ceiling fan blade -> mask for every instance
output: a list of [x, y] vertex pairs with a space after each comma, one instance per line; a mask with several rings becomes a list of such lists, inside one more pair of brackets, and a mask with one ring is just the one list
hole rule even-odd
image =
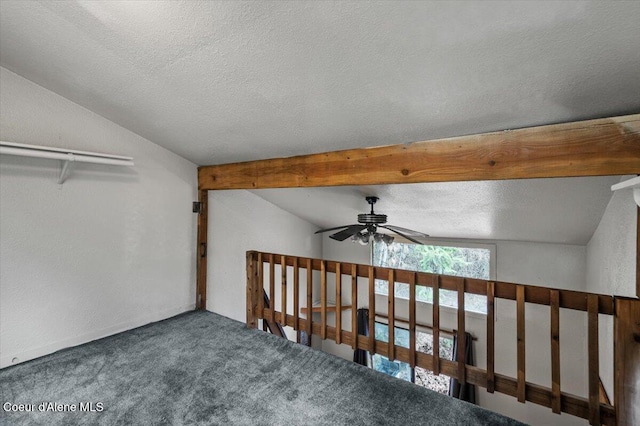
[[423, 243], [413, 238], [406, 235], [401, 232], [383, 225], [378, 225], [378, 226], [389, 230], [395, 233], [408, 240], [417, 244], [424, 245]]
[[353, 226], [358, 226], [356, 225], [344, 225], [342, 226], [334, 227], [320, 230], [316, 231], [315, 234], [322, 233], [335, 230], [347, 228]]
[[347, 228], [329, 237], [333, 239], [339, 241], [343, 241], [352, 236], [367, 228], [367, 225], [352, 225]]
[[425, 238], [430, 236], [429, 235], [416, 231], [392, 225], [385, 225], [386, 228], [393, 231], [398, 231], [403, 233], [403, 234], [417, 237], [421, 237]]

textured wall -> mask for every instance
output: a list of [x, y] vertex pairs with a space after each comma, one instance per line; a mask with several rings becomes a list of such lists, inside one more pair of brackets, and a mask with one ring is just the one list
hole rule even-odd
[[636, 248], [637, 206], [634, 201], [631, 189], [614, 192], [598, 227], [587, 246], [588, 269], [587, 276], [587, 284], [589, 291], [635, 297], [636, 289], [635, 283], [636, 275]]
[[196, 197], [196, 169], [195, 165], [91, 112], [4, 69], [0, 69], [0, 135], [3, 140], [133, 156], [136, 164], [131, 168], [94, 165], [78, 165], [64, 185], [57, 185], [59, 163], [53, 160], [33, 159], [3, 155], [0, 160], [0, 366], [22, 361], [179, 313], [193, 306], [195, 294], [194, 258], [195, 238], [195, 216], [191, 213], [190, 204]]
[[[246, 251], [252, 250], [289, 255], [321, 257], [321, 237], [314, 234], [317, 227], [285, 211], [250, 192], [242, 190], [238, 191], [209, 191], [209, 243], [207, 289], [207, 306], [209, 310], [240, 321], [246, 321]], [[277, 285], [276, 292], [276, 308], [280, 309], [280, 269], [276, 268]], [[289, 294], [288, 300], [289, 304], [288, 312], [292, 313], [293, 294]], [[300, 296], [304, 299], [306, 295], [306, 288], [302, 288]], [[301, 284], [307, 279], [301, 275]], [[287, 287], [291, 293], [293, 286]]]

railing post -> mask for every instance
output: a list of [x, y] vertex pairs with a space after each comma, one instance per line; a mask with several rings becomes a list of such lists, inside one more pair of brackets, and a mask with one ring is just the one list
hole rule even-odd
[[489, 393], [494, 393], [495, 389], [495, 308], [495, 282], [487, 282], [487, 319], [486, 317], [487, 325], [487, 383], [486, 388]]
[[196, 310], [206, 310], [207, 288], [207, 253], [208, 231], [208, 190], [201, 190], [199, 193], [200, 210], [198, 215], [197, 230], [196, 267], [196, 297], [195, 306]]
[[369, 312], [369, 352], [372, 356], [376, 353], [375, 350], [375, 287], [375, 271], [373, 266], [368, 266], [368, 282], [369, 304], [368, 308]]
[[281, 256], [281, 314], [280, 318], [282, 327], [287, 326], [286, 318], [287, 306], [287, 275], [286, 256]]
[[594, 294], [588, 294], [588, 348], [587, 352], [588, 356], [588, 378], [589, 400], [589, 421], [591, 425], [600, 425], [600, 412], [599, 389], [600, 376], [599, 373], [599, 355], [598, 332], [598, 296]]
[[560, 414], [562, 402], [561, 389], [560, 360], [560, 317], [559, 312], [560, 300], [558, 290], [550, 290], [550, 313], [551, 311], [550, 322], [551, 353], [552, 389], [552, 409], [554, 413]]
[[388, 318], [388, 359], [393, 362], [396, 358], [395, 353], [395, 277], [394, 270], [390, 269], [388, 277], [388, 308], [387, 312]]
[[312, 276], [313, 272], [312, 263], [312, 259], [308, 258], [306, 266], [307, 292], [307, 306], [306, 323], [307, 345], [312, 346], [313, 323], [313, 308], [312, 304], [313, 300], [312, 296], [313, 286], [313, 281]]
[[357, 315], [358, 304], [357, 299], [357, 265], [352, 263], [351, 278], [351, 289], [352, 293], [351, 300], [352, 309], [351, 307], [352, 321], [352, 348], [354, 351], [358, 349], [358, 338]]
[[640, 424], [640, 374], [640, 299], [615, 297], [614, 332], [614, 405], [616, 413], [616, 420], [618, 425], [636, 425]]
[[247, 288], [246, 291], [246, 305], [247, 309], [246, 316], [246, 323], [248, 328], [257, 328], [258, 322], [258, 318], [260, 315], [257, 311], [259, 293], [258, 278], [258, 256], [256, 251], [248, 251], [246, 255]]
[[341, 281], [342, 278], [341, 273], [341, 266], [340, 262], [336, 262], [336, 270], [335, 274], [336, 284], [336, 288], [335, 313], [336, 311], [335, 322], [336, 335], [335, 339], [337, 345], [342, 343], [342, 338], [341, 334], [342, 328], [342, 313], [341, 294], [342, 296]]
[[434, 278], [432, 289], [433, 300], [432, 301], [432, 315], [433, 337], [432, 344], [433, 368], [433, 372], [436, 376], [440, 374], [440, 355], [439, 342], [440, 320], [439, 309], [440, 303], [439, 301], [440, 275], [434, 276]]

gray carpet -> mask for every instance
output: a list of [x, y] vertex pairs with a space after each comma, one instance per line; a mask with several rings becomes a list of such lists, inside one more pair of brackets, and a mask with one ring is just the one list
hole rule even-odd
[[[174, 424], [203, 425], [391, 425], [395, 424], [446, 425], [516, 425], [520, 423], [500, 415], [365, 368], [353, 363], [259, 331], [247, 329], [243, 324], [209, 312], [192, 312], [66, 350], [19, 365], [0, 370], [0, 402], [35, 404], [36, 413], [20, 413], [0, 411], [0, 425], [113, 425], [117, 424], [150, 425]], [[40, 402], [75, 404], [90, 402], [103, 404], [102, 412], [38, 412]]]

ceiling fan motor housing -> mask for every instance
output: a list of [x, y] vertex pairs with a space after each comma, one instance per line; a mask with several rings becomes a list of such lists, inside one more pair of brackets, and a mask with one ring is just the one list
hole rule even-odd
[[359, 214], [358, 217], [358, 222], [364, 224], [383, 224], [387, 222], [387, 215], [382, 214], [368, 213], [366, 214]]

